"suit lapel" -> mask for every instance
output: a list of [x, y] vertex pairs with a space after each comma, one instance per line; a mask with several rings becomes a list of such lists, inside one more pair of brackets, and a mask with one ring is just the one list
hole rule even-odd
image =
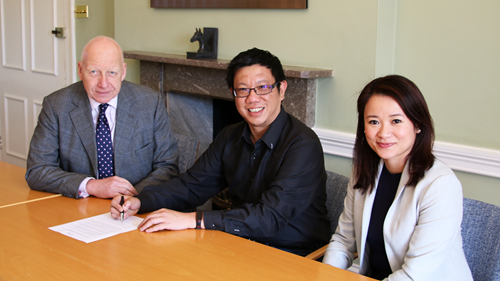
[[82, 85], [73, 99], [73, 103], [76, 107], [69, 114], [75, 130], [79, 136], [90, 160], [94, 174], [97, 175], [97, 158], [96, 151], [95, 132], [92, 119], [90, 103], [86, 92], [82, 83]]
[[114, 140], [115, 175], [120, 175], [121, 169], [121, 164], [125, 162], [127, 157], [131, 153], [128, 149], [129, 145], [134, 134], [137, 120], [136, 113], [131, 106], [136, 102], [136, 97], [127, 86], [127, 82], [123, 81], [121, 90], [118, 95], [118, 99], [116, 115], [116, 122]]
[[[394, 201], [392, 205], [396, 204], [395, 203], [399, 198], [402, 194], [405, 188], [406, 188], [406, 184], [408, 183], [410, 175], [409, 174], [409, 167], [408, 162], [407, 162], [402, 173], [400, 181], [395, 197]], [[392, 206], [390, 207], [388, 214], [391, 212]]]

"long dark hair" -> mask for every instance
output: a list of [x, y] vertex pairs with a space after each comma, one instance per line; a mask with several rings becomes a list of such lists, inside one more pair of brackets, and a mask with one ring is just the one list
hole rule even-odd
[[372, 81], [364, 87], [359, 96], [357, 101], [358, 121], [353, 159], [354, 176], [357, 181], [353, 188], [359, 188], [364, 192], [373, 190], [377, 175], [380, 158], [370, 147], [365, 138], [364, 115], [366, 104], [373, 95], [381, 95], [393, 98], [399, 105], [415, 127], [420, 129], [421, 131], [417, 136], [413, 147], [406, 160], [409, 166], [409, 172], [410, 176], [406, 186], [415, 186], [423, 178], [426, 171], [432, 167], [435, 158], [432, 152], [434, 137], [433, 121], [424, 98], [417, 86], [411, 81], [403, 76], [395, 75], [383, 76]]

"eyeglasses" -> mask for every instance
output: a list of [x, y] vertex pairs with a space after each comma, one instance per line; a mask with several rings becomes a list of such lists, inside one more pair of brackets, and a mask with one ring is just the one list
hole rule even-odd
[[254, 88], [237, 88], [233, 90], [233, 93], [235, 97], [241, 98], [245, 98], [249, 96], [252, 90], [254, 90], [256, 94], [260, 96], [269, 94], [280, 82], [275, 82], [274, 84], [270, 85], [264, 85], [258, 86]]

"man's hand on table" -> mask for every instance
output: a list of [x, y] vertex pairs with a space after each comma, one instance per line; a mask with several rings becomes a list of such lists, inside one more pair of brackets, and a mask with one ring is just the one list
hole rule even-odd
[[123, 195], [134, 196], [138, 194], [135, 189], [129, 181], [123, 178], [117, 176], [114, 176], [103, 179], [93, 179], [89, 180], [86, 186], [87, 192], [90, 195], [100, 198], [112, 198], [118, 195]]

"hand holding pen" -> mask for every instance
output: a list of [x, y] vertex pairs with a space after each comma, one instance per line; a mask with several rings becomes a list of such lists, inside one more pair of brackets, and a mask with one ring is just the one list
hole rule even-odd
[[135, 197], [124, 195], [118, 195], [112, 198], [110, 212], [111, 210], [111, 216], [115, 219], [119, 219], [122, 221], [130, 216], [136, 215], [142, 205], [139, 199]]
[[[124, 215], [124, 211], [123, 209], [120, 213], [120, 217], [121, 223], [123, 223]], [[124, 197], [122, 194], [120, 202], [120, 206], [124, 207], [123, 206], [124, 202]]]

